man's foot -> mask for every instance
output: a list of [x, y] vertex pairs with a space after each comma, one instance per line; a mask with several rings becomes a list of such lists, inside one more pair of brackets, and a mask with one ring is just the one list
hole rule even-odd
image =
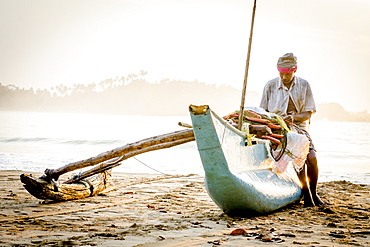
[[307, 193], [304, 193], [303, 199], [304, 203], [304, 207], [314, 207], [315, 205], [314, 200], [313, 200], [310, 192], [308, 191], [304, 191]]
[[315, 206], [316, 206], [320, 207], [325, 205], [325, 204], [316, 193], [313, 197], [313, 199]]
[[304, 198], [304, 207], [315, 207], [315, 204], [311, 199], [310, 197], [308, 200]]

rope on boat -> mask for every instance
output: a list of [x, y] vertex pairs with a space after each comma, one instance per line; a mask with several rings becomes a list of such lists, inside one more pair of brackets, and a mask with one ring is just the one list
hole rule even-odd
[[[81, 173], [74, 175], [72, 179], [76, 180], [78, 182], [86, 183], [89, 187], [90, 192], [90, 196], [93, 195], [94, 191], [94, 185], [88, 180], [84, 178], [88, 178], [85, 176], [84, 177], [81, 171], [79, 172]], [[105, 170], [101, 172], [102, 178], [103, 176], [103, 181], [104, 185], [106, 185], [108, 180], [108, 175], [111, 176], [111, 171], [109, 170]], [[52, 179], [53, 183], [55, 183], [54, 180], [53, 181]]]
[[[89, 180], [83, 179], [78, 182], [83, 182], [88, 184], [89, 186], [90, 192], [90, 196], [93, 195], [94, 190], [94, 186], [91, 184]], [[105, 180], [104, 178], [104, 182], [105, 184]]]
[[133, 157], [133, 158], [142, 164], [151, 169], [155, 171], [164, 175], [169, 175], [171, 174], [167, 174], [156, 169], [151, 167], [151, 166], [148, 165], [141, 161], [135, 157]]
[[287, 138], [286, 133], [288, 132], [284, 132], [284, 138], [282, 138], [282, 142], [281, 144], [282, 146], [278, 155], [276, 156], [278, 157], [274, 157], [273, 152], [274, 154], [274, 151], [272, 145], [270, 145], [270, 151], [271, 155], [274, 159], [276, 162], [280, 160], [287, 150], [286, 148], [287, 146]]

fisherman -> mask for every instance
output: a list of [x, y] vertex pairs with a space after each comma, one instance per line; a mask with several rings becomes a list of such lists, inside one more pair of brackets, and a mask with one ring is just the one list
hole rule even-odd
[[[316, 108], [312, 92], [309, 83], [305, 80], [294, 75], [297, 70], [297, 58], [291, 53], [287, 53], [279, 58], [277, 63], [277, 67], [280, 76], [267, 82], [264, 88], [262, 97], [260, 107], [272, 113], [276, 113], [286, 120], [299, 126], [305, 128], [308, 120], [311, 118], [312, 114], [316, 112]], [[297, 174], [303, 186], [304, 206], [308, 207], [313, 206], [322, 206], [324, 203], [317, 194], [316, 190], [319, 170], [314, 146], [310, 138], [310, 147], [305, 164], [302, 168], [302, 170]]]

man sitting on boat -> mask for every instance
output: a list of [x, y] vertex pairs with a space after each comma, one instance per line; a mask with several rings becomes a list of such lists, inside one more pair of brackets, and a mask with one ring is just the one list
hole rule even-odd
[[[316, 107], [310, 85], [307, 81], [294, 75], [297, 70], [297, 58], [291, 53], [287, 53], [279, 58], [278, 61], [277, 66], [280, 76], [267, 82], [264, 88], [260, 106], [262, 108], [269, 112], [278, 114], [286, 120], [299, 126], [305, 128], [307, 122], [316, 111]], [[318, 167], [316, 153], [314, 146], [310, 138], [310, 149], [306, 160], [305, 165], [299, 173], [300, 180], [303, 186], [304, 204], [306, 206], [322, 206], [324, 203], [319, 197], [316, 192], [318, 176]]]

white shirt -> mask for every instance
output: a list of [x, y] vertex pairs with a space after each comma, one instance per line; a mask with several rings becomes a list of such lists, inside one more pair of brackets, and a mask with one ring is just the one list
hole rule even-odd
[[[296, 76], [295, 76], [289, 89], [282, 83], [280, 78], [278, 77], [268, 81], [264, 88], [262, 97], [260, 107], [270, 112], [275, 113], [283, 117], [287, 115], [287, 110], [289, 101], [289, 97], [291, 98], [297, 111], [297, 115], [303, 112], [309, 112], [313, 113], [316, 112], [316, 108], [312, 92], [309, 83], [305, 80]], [[305, 123], [302, 123], [302, 126], [305, 126]]]

